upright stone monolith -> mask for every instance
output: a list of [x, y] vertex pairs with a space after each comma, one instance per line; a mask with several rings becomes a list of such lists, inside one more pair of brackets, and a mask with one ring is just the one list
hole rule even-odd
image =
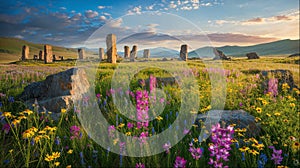
[[116, 39], [116, 35], [114, 34], [108, 34], [106, 38], [107, 52], [107, 61], [110, 63], [116, 63], [117, 57]]
[[53, 61], [52, 46], [48, 45], [44, 45], [44, 62], [45, 64], [48, 63], [54, 62]]
[[104, 52], [104, 48], [99, 48], [99, 58], [101, 62], [104, 58], [105, 53]]
[[42, 50], [40, 50], [39, 53], [39, 58], [37, 59], [42, 60], [44, 59], [44, 54]]
[[22, 48], [22, 58], [21, 56], [22, 61], [23, 61], [29, 58], [29, 46], [24, 45]]
[[124, 58], [129, 58], [130, 54], [130, 50], [129, 46], [124, 46]]
[[53, 55], [53, 62], [57, 61], [56, 60], [56, 55]]
[[143, 56], [145, 58], [150, 58], [150, 50], [148, 49], [144, 49]]
[[137, 56], [137, 47], [138, 46], [134, 45], [130, 53], [130, 62], [134, 62], [134, 61]]
[[78, 56], [80, 60], [87, 58], [85, 56], [85, 52], [83, 48], [79, 48], [78, 51]]
[[180, 57], [183, 61], [187, 61], [188, 57], [188, 47], [185, 43], [184, 45], [181, 45], [180, 56]]

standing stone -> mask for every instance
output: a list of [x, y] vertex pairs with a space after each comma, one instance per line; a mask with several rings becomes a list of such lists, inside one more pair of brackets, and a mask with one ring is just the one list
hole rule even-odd
[[85, 52], [83, 48], [79, 48], [81, 49], [78, 49], [78, 55], [80, 60], [85, 59]]
[[215, 60], [221, 60], [219, 59], [224, 60], [231, 60], [231, 58], [226, 56], [222, 51], [215, 48], [214, 47], [213, 51], [215, 55], [216, 56], [212, 59]]
[[137, 47], [138, 46], [134, 45], [130, 53], [130, 62], [134, 62], [134, 60], [137, 56]]
[[35, 54], [33, 57], [33, 60], [37, 60], [38, 58], [37, 54], [36, 56]]
[[43, 58], [44, 54], [42, 50], [40, 50], [39, 53], [39, 58], [37, 59], [42, 60], [43, 60]]
[[181, 45], [180, 56], [180, 57], [183, 61], [187, 61], [188, 57], [188, 47], [185, 43], [184, 45]]
[[144, 49], [143, 56], [145, 58], [150, 58], [150, 50], [148, 49]]
[[44, 45], [44, 63], [47, 64], [45, 63], [49, 63], [53, 62], [52, 46], [48, 45]]
[[53, 55], [53, 62], [56, 61], [56, 55]]
[[104, 50], [104, 48], [99, 48], [99, 58], [101, 62], [104, 58], [104, 53], [105, 55]]
[[251, 53], [247, 53], [246, 55], [248, 58], [249, 59], [259, 59], [260, 58], [256, 52], [249, 52]]
[[129, 46], [124, 46], [124, 58], [129, 58], [130, 55], [130, 51]]
[[63, 56], [59, 56], [60, 60], [63, 61], [64, 59], [64, 57]]
[[24, 45], [22, 48], [22, 59], [21, 57], [22, 61], [23, 61], [29, 58], [29, 46]]
[[116, 63], [117, 57], [116, 39], [116, 35], [114, 34], [108, 34], [106, 38], [107, 52], [107, 58], [108, 62], [112, 63]]

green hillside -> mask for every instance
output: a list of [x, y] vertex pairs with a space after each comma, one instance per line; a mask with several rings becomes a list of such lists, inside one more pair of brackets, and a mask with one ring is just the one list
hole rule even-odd
[[[11, 38], [1, 37], [0, 40], [0, 63], [3, 63], [15, 61], [19, 60], [21, 58], [22, 46], [24, 45], [28, 45], [30, 49], [29, 58], [32, 59], [34, 55], [38, 55], [39, 51], [44, 49], [43, 48], [44, 44], [37, 44], [33, 43], [23, 40], [15, 38]], [[58, 56], [64, 56], [64, 58], [76, 58], [77, 56], [77, 49], [67, 48], [56, 46], [52, 46], [53, 48], [53, 54], [57, 55]]]
[[[256, 52], [261, 56], [265, 56], [272, 55], [270, 56], [279, 55], [289, 55], [297, 53], [299, 53], [299, 40], [295, 40], [285, 39], [287, 40], [282, 40], [273, 42], [260, 44], [249, 46], [229, 46], [217, 47], [217, 49], [222, 51], [225, 55], [232, 56], [238, 56], [238, 57], [247, 55], [245, 54], [251, 52]], [[190, 52], [189, 55], [190, 57], [205, 56], [212, 56], [213, 52], [212, 53], [213, 49], [212, 47], [203, 47]]]

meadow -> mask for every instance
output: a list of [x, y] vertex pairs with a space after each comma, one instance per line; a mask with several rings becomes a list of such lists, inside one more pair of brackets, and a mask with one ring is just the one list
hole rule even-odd
[[[281, 79], [276, 76], [269, 77], [274, 83], [267, 86], [261, 84], [267, 80], [260, 75], [261, 70], [285, 69], [291, 71], [296, 85], [300, 87], [299, 57], [288, 58], [284, 57], [263, 57], [258, 60], [234, 59], [230, 61], [206, 61], [210, 63], [222, 63], [225, 69], [208, 69], [201, 59], [186, 62], [190, 69], [183, 72], [196, 78], [197, 88], [188, 87], [186, 92], [182, 93], [178, 85], [170, 85], [156, 84], [155, 79], [162, 77], [169, 77], [171, 73], [155, 68], [148, 68], [136, 73], [127, 90], [120, 90], [110, 87], [112, 75], [119, 64], [113, 65], [105, 62], [99, 64], [95, 82], [95, 102], [99, 107], [103, 115], [110, 125], [107, 129], [109, 140], [124, 153], [129, 152], [122, 140], [115, 135], [118, 130], [128, 136], [136, 137], [141, 146], [148, 144], [143, 139], [160, 133], [169, 128], [175, 132], [184, 131], [185, 137], [176, 144], [171, 144], [171, 139], [162, 145], [163, 152], [152, 156], [142, 157], [132, 157], [111, 152], [110, 147], [104, 148], [95, 142], [84, 129], [80, 122], [79, 117], [84, 111], [61, 109], [61, 115], [59, 120], [52, 120], [50, 111], [36, 112], [41, 108], [36, 103], [33, 109], [28, 109], [24, 103], [18, 97], [25, 87], [32, 82], [44, 80], [47, 76], [76, 66], [74, 60], [53, 63], [45, 65], [41, 62], [32, 60], [0, 65], [0, 128], [0, 139], [1, 143], [0, 158], [0, 167], [154, 167], [273, 167], [298, 167], [300, 158], [299, 129], [300, 101], [300, 91], [296, 88], [292, 88], [286, 83], [280, 83]], [[187, 122], [192, 122], [193, 127], [189, 130], [172, 126], [179, 113], [188, 113], [198, 114], [205, 113], [218, 107], [212, 105], [212, 92], [222, 92], [211, 88], [212, 83], [209, 74], [221, 75], [226, 81], [226, 96], [224, 110], [243, 110], [254, 116], [257, 123], [262, 129], [259, 135], [253, 136], [247, 135], [248, 129], [240, 129], [238, 124], [227, 123], [226, 128], [223, 123], [211, 127], [212, 136], [206, 139], [199, 136], [201, 129], [205, 129], [203, 123], [192, 121], [183, 121], [180, 125], [185, 126]], [[118, 111], [113, 101], [113, 96], [126, 93], [136, 108], [136, 114], [140, 122], [135, 122], [127, 118]], [[200, 93], [197, 101], [199, 108], [189, 111], [180, 111], [182, 94], [188, 94], [192, 92]], [[154, 106], [164, 106], [163, 112], [150, 121], [145, 120], [149, 114], [155, 112], [147, 109]], [[162, 89], [166, 96], [153, 101], [156, 97], [151, 94], [155, 87]], [[143, 80], [150, 78], [148, 83]]]

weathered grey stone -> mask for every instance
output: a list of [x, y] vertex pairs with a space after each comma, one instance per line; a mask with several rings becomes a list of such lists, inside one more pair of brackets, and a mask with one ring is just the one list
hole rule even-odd
[[251, 53], [247, 53], [246, 55], [248, 58], [249, 59], [259, 59], [259, 57], [256, 52], [249, 52]]
[[300, 53], [294, 53], [296, 54], [292, 54], [287, 57], [295, 57], [300, 56]]
[[48, 63], [54, 62], [53, 61], [52, 46], [48, 45], [44, 45], [44, 60], [45, 64]]
[[43, 60], [44, 58], [44, 53], [41, 49], [39, 52], [39, 60]]
[[263, 79], [262, 88], [265, 90], [267, 90], [268, 87], [268, 83], [270, 78], [274, 78], [278, 79], [278, 88], [281, 88], [282, 86], [282, 84], [287, 83], [290, 87], [290, 89], [294, 88], [298, 88], [294, 81], [292, 72], [290, 70], [278, 69], [276, 70], [261, 71], [261, 73], [260, 74]]
[[130, 50], [129, 46], [124, 46], [124, 58], [129, 58], [130, 56]]
[[143, 56], [145, 58], [150, 58], [150, 50], [148, 49], [144, 49]]
[[107, 52], [107, 58], [108, 62], [112, 63], [116, 63], [117, 57], [116, 39], [116, 35], [114, 34], [108, 34], [106, 38]]
[[64, 59], [64, 57], [63, 56], [59, 56], [59, 58], [62, 62]]
[[85, 54], [85, 50], [83, 48], [79, 48], [78, 51], [78, 58], [81, 60], [86, 58]]
[[60, 112], [61, 108], [65, 108], [68, 109], [72, 107], [72, 101], [82, 100], [82, 95], [87, 92], [90, 86], [85, 72], [83, 69], [73, 68], [68, 70], [55, 74], [48, 76], [44, 81], [32, 83], [24, 88], [24, 92], [20, 95], [20, 99], [24, 100], [29, 106], [33, 104], [36, 98], [38, 102], [40, 107], [44, 107], [48, 110], [54, 112]]
[[213, 53], [214, 51], [215, 56], [213, 60], [221, 60], [219, 59], [224, 60], [231, 60], [231, 58], [226, 56], [223, 52], [215, 48], [214, 47]]
[[137, 58], [137, 47], [138, 46], [134, 45], [130, 53], [130, 62], [134, 62], [135, 58]]
[[[245, 128], [247, 129], [246, 134], [248, 137], [254, 137], [259, 135], [261, 131], [261, 127], [259, 123], [256, 123], [255, 119], [256, 118], [243, 110], [212, 110], [204, 114], [199, 114], [197, 117], [196, 123], [203, 123], [207, 121], [213, 124], [219, 122], [220, 124], [225, 123], [226, 126], [233, 124], [236, 124], [235, 128], [239, 128], [241, 129]], [[200, 130], [203, 125], [202, 125], [198, 127]]]
[[183, 61], [187, 61], [188, 57], [188, 47], [185, 43], [184, 45], [181, 45], [180, 53], [180, 57]]
[[99, 48], [99, 57], [100, 61], [104, 60], [104, 57], [105, 53], [104, 52], [104, 48]]
[[23, 61], [29, 58], [29, 46], [24, 45], [22, 48], [22, 58], [21, 56], [22, 61]]

